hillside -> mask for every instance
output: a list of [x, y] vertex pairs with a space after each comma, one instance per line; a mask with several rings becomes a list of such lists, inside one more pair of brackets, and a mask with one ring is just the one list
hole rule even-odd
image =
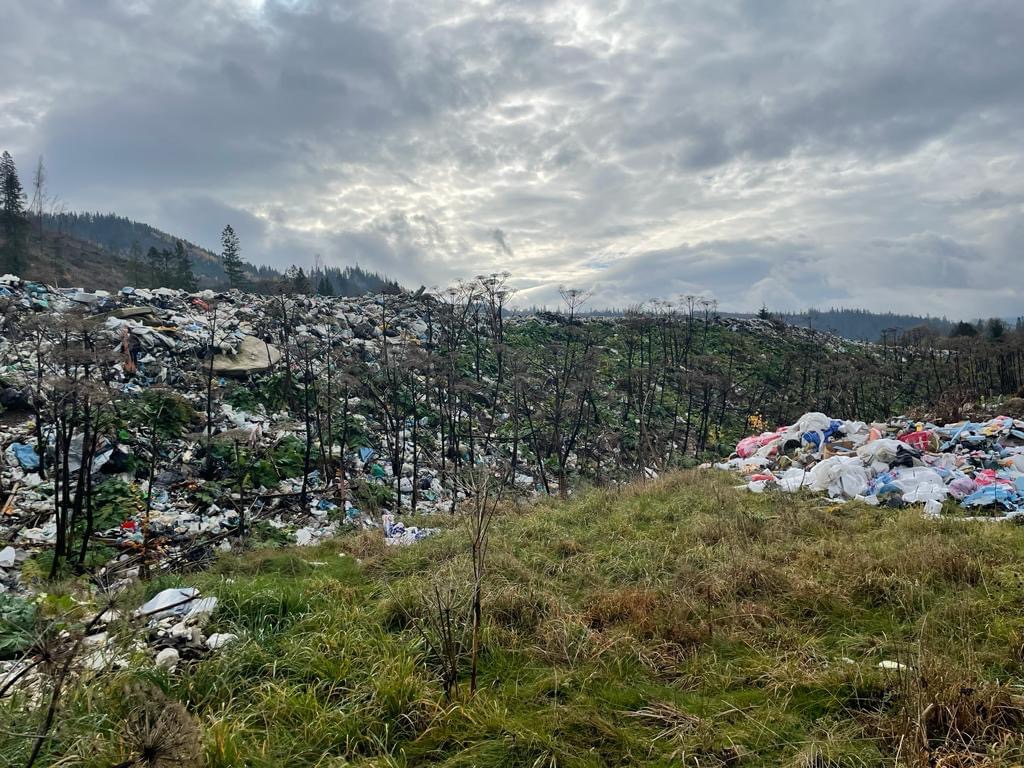
[[[199, 288], [221, 288], [227, 286], [227, 279], [218, 255], [202, 247], [146, 224], [113, 214], [69, 213], [44, 215], [42, 237], [40, 241], [37, 219], [29, 220], [22, 277], [52, 285], [80, 287], [89, 290], [117, 291], [126, 286], [153, 288], [164, 286], [161, 275], [155, 274], [145, 255], [151, 250], [172, 252], [179, 241], [183, 243]], [[298, 280], [287, 270], [288, 287], [297, 292], [317, 293], [326, 286], [333, 295], [354, 296], [398, 288], [397, 283], [382, 275], [352, 265], [344, 267], [328, 266], [316, 275], [303, 273]], [[244, 268], [251, 287], [262, 292], [273, 291], [285, 278], [287, 274], [273, 268], [245, 263]]]
[[[458, 651], [458, 685], [446, 699], [427, 618], [436, 611], [434, 589], [454, 590], [455, 626], [471, 582], [466, 528], [448, 516], [433, 519], [448, 530], [409, 548], [385, 548], [379, 533], [354, 534], [311, 549], [266, 548], [221, 559], [206, 573], [177, 575], [141, 585], [118, 599], [122, 613], [169, 585], [195, 586], [221, 602], [207, 630], [237, 635], [239, 639], [206, 661], [183, 663], [174, 674], [131, 664], [67, 693], [58, 739], [47, 748], [65, 764], [108, 768], [139, 755], [140, 733], [128, 706], [146, 696], [183, 704], [174, 717], [181, 753], [194, 743], [210, 768], [237, 766], [716, 766], [1013, 765], [1024, 759], [1024, 697], [1019, 687], [1024, 621], [1014, 607], [1024, 596], [1019, 573], [1024, 527], [923, 520], [918, 511], [830, 505], [813, 499], [742, 494], [721, 474], [689, 471], [648, 484], [500, 512], [494, 527], [483, 585], [483, 629], [477, 694], [470, 696], [467, 648]], [[0, 750], [7, 764], [23, 764], [27, 742], [16, 734], [33, 729], [17, 697], [7, 701]], [[132, 630], [114, 623], [107, 633], [128, 639]]]
[[25, 261], [24, 278], [60, 286], [88, 286], [93, 289], [115, 291], [123, 287], [131, 271], [127, 257], [113, 253], [90, 241], [68, 235], [61, 235], [45, 230], [41, 248], [38, 237], [31, 237], [27, 243], [28, 251]]
[[[720, 317], [744, 320], [762, 320], [780, 322], [796, 328], [832, 334], [853, 341], [865, 341], [874, 343], [898, 338], [905, 333], [947, 336], [954, 328], [954, 323], [945, 318], [886, 312], [873, 312], [862, 309], [837, 309], [821, 310], [811, 309], [800, 312], [771, 312], [766, 308], [758, 312], [716, 312]], [[598, 308], [580, 312], [579, 317], [600, 318], [625, 318], [637, 309], [602, 309]], [[521, 316], [546, 312], [538, 307], [516, 310], [513, 314]], [[671, 303], [669, 311], [686, 312], [684, 300], [672, 308]], [[698, 309], [696, 314], [704, 314], [704, 309]], [[977, 332], [984, 333], [983, 323]], [[1008, 326], [1020, 325], [1015, 321]]]
[[[151, 247], [157, 250], [174, 249], [176, 241], [181, 240], [188, 250], [196, 277], [206, 284], [223, 282], [226, 278], [218, 255], [185, 239], [169, 234], [150, 225], [113, 214], [67, 212], [43, 216], [45, 229], [57, 236], [63, 234], [77, 241], [86, 241], [115, 259], [122, 259], [127, 263], [133, 245], [137, 245], [140, 260]], [[255, 269], [250, 266], [250, 270], [255, 274]]]

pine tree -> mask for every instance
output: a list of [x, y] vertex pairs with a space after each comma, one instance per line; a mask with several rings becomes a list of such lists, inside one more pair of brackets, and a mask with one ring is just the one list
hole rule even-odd
[[226, 225], [221, 235], [222, 251], [222, 264], [231, 288], [242, 288], [245, 282], [244, 266], [240, 256], [240, 247], [239, 240], [231, 225]]
[[292, 292], [298, 294], [305, 294], [309, 292], [310, 282], [303, 269], [293, 265], [286, 270], [285, 275], [289, 283], [289, 287]]
[[128, 255], [130, 279], [134, 284], [140, 284], [142, 280], [142, 249], [138, 240], [134, 240], [130, 247]]
[[168, 247], [160, 250], [160, 260], [159, 279], [158, 286], [163, 287], [172, 287], [174, 283], [173, 265], [174, 261], [174, 254]]
[[192, 292], [196, 291], [198, 287], [196, 278], [192, 270], [192, 265], [191, 258], [187, 252], [182, 241], [178, 240], [175, 245], [174, 262], [174, 267], [175, 287], [187, 291]]
[[25, 214], [25, 194], [18, 178], [15, 163], [10, 153], [5, 150], [0, 158], [0, 231], [3, 237], [2, 256], [3, 268], [15, 274], [20, 274], [24, 266], [25, 236], [28, 223]]
[[147, 252], [146, 257], [149, 269], [149, 281], [150, 287], [160, 287], [162, 280], [162, 275], [161, 271], [162, 265], [162, 256], [155, 246], [150, 246]]
[[333, 286], [329, 276], [325, 273], [322, 273], [317, 284], [317, 294], [324, 296], [331, 296], [335, 294]]

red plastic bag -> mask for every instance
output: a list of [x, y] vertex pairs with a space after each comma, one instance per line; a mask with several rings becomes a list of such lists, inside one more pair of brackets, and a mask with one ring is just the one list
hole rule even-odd
[[926, 430], [907, 433], [898, 437], [897, 439], [923, 452], [927, 452], [930, 448], [932, 440], [933, 432]]

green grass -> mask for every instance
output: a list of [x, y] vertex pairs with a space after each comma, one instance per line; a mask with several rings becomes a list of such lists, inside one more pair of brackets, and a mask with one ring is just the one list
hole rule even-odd
[[[387, 549], [372, 534], [355, 534], [313, 549], [263, 550], [222, 558], [210, 571], [145, 585], [147, 595], [171, 584], [194, 584], [222, 601], [209, 631], [235, 631], [244, 640], [170, 676], [137, 666], [68, 691], [47, 760], [62, 765], [109, 766], [132, 755], [122, 724], [129, 710], [124, 691], [146, 684], [183, 703], [201, 730], [207, 766], [741, 766], [1015, 765], [1024, 760], [1024, 578], [1024, 526], [923, 519], [918, 509], [896, 511], [852, 504], [831, 506], [820, 498], [744, 494], [724, 474], [690, 471], [617, 492], [596, 491], [565, 503], [548, 501], [504, 514], [494, 529], [485, 588], [480, 690], [470, 698], [467, 675], [453, 701], [446, 700], [413, 618], [424, 614], [432, 584], [466, 593], [469, 563], [466, 533], [450, 518], [440, 521], [454, 529], [410, 548]], [[0, 717], [15, 724], [0, 735], [0, 764], [23, 764], [29, 732], [39, 720], [13, 701]], [[878, 669], [881, 660], [897, 660], [909, 669], [897, 672]]]

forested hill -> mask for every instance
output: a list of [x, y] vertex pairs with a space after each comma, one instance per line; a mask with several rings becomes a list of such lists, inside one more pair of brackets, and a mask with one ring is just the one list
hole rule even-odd
[[[143, 287], [167, 286], [170, 282], [166, 271], [156, 267], [149, 253], [171, 254], [181, 242], [189, 258], [192, 271], [199, 287], [223, 287], [228, 283], [220, 256], [208, 249], [147, 224], [114, 213], [70, 213], [44, 214], [42, 242], [37, 236], [25, 238], [24, 277], [65, 285], [74, 285], [89, 289], [117, 290], [127, 284]], [[297, 266], [283, 272], [273, 268], [242, 263], [251, 288], [262, 290], [287, 279], [296, 292], [353, 296], [399, 287], [393, 280], [359, 266], [325, 267], [315, 275]], [[36, 232], [36, 220], [28, 223], [31, 232]]]
[[[829, 332], [850, 340], [879, 341], [884, 335], [891, 336], [913, 328], [929, 328], [942, 335], [948, 335], [955, 324], [946, 318], [895, 313], [876, 313], [861, 309], [832, 308], [827, 310], [810, 309], [799, 313], [774, 312], [770, 315], [791, 325]], [[741, 315], [731, 316], [752, 317], [757, 315]]]
[[225, 280], [225, 275], [218, 256], [212, 252], [183, 238], [176, 237], [145, 223], [135, 221], [112, 213], [66, 212], [44, 215], [44, 226], [50, 232], [86, 241], [114, 255], [128, 259], [135, 247], [139, 260], [151, 248], [158, 250], [173, 249], [179, 240], [184, 244], [191, 257], [194, 273], [198, 279]]

